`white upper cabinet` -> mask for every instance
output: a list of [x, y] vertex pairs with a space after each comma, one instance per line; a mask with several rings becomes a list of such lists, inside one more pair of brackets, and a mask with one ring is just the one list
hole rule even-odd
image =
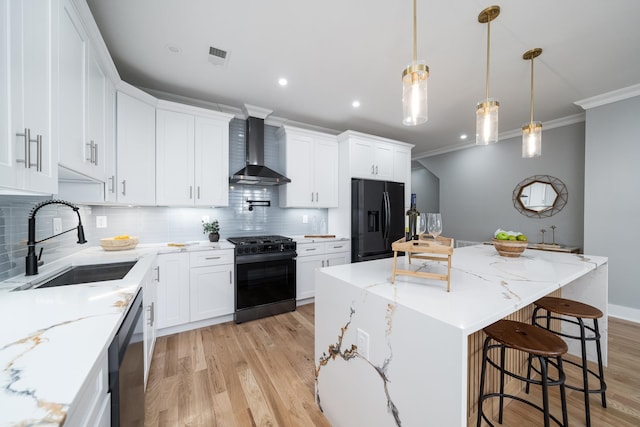
[[54, 39], [55, 25], [53, 3], [34, 0], [1, 0], [0, 5], [0, 45], [0, 133], [0, 187], [22, 191], [49, 194], [57, 193], [57, 145], [55, 141], [54, 112], [51, 107], [54, 100], [54, 88], [52, 82], [55, 78], [52, 59], [56, 57], [56, 44]]
[[62, 0], [59, 12], [59, 65], [60, 75], [58, 83], [61, 96], [58, 103], [60, 126], [60, 152], [59, 165], [99, 181], [105, 181], [106, 128], [108, 117], [106, 108], [107, 88], [108, 78], [103, 70], [94, 47], [89, 43], [89, 39], [77, 12], [71, 0]]
[[351, 155], [351, 167], [352, 177], [380, 180], [393, 180], [394, 176], [394, 172], [393, 145], [386, 142], [382, 142], [369, 139], [358, 136], [352, 136], [350, 145]]
[[159, 101], [156, 116], [156, 152], [157, 174], [156, 178], [157, 204], [171, 206], [228, 206], [229, 122], [234, 116], [166, 101]]
[[281, 144], [280, 152], [285, 169], [284, 173], [292, 182], [279, 186], [280, 196], [280, 207], [315, 208], [329, 208], [338, 206], [338, 175], [339, 157], [337, 140], [335, 136], [318, 132], [285, 126], [278, 131]]
[[156, 127], [155, 118], [155, 99], [134, 88], [129, 87], [128, 91], [137, 92], [139, 96], [133, 96], [118, 90], [117, 97], [117, 134], [116, 138], [117, 148], [117, 176], [116, 180], [117, 198], [118, 203], [137, 205], [155, 205], [155, 131]]

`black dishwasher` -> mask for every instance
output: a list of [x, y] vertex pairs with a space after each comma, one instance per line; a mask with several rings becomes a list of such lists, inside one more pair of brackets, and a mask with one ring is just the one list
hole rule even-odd
[[144, 427], [144, 352], [143, 329], [143, 291], [139, 290], [121, 326], [109, 347], [108, 353], [109, 363], [109, 390], [111, 394], [111, 427]]

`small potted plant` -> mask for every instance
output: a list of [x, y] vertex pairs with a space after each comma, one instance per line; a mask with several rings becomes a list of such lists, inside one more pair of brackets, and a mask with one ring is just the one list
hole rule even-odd
[[208, 222], [202, 221], [203, 230], [203, 234], [209, 233], [209, 241], [212, 242], [218, 242], [220, 237], [219, 232], [219, 224], [218, 220], [213, 220], [212, 222]]

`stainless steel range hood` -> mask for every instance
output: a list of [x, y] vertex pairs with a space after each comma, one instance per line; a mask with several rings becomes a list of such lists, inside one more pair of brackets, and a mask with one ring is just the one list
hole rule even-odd
[[271, 169], [264, 165], [264, 118], [249, 116], [247, 120], [246, 131], [245, 135], [246, 139], [246, 156], [247, 162], [246, 166], [235, 173], [230, 179], [230, 183], [252, 185], [270, 185], [268, 186], [280, 185], [291, 182], [289, 178]]

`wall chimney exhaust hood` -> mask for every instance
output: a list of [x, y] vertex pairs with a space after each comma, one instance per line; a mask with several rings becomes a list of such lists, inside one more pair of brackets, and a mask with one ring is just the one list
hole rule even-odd
[[245, 108], [248, 117], [247, 120], [245, 137], [246, 141], [246, 166], [233, 174], [229, 181], [233, 184], [258, 185], [267, 185], [272, 186], [279, 185], [291, 182], [289, 178], [271, 169], [264, 165], [264, 120], [272, 111], [245, 104]]

